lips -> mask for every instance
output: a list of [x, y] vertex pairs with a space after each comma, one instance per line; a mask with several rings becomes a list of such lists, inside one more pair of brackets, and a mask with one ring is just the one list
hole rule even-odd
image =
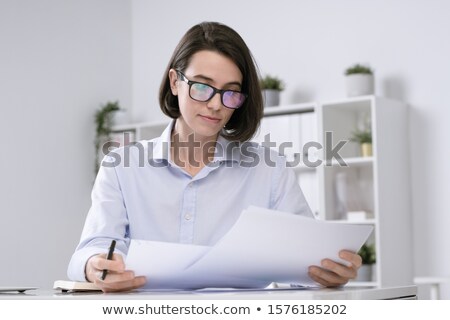
[[199, 115], [201, 118], [207, 121], [217, 123], [218, 121], [219, 123], [221, 119], [219, 118], [214, 117], [210, 116], [203, 115]]

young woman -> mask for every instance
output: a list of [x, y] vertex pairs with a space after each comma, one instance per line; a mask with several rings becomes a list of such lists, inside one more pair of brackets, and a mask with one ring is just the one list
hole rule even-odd
[[[180, 41], [169, 63], [160, 88], [160, 105], [163, 112], [173, 120], [160, 137], [143, 144], [119, 149], [105, 158], [96, 180], [92, 195], [92, 203], [79, 244], [70, 262], [68, 270], [69, 278], [80, 281], [87, 280], [93, 282], [105, 292], [129, 290], [143, 286], [148, 279], [135, 276], [132, 270], [126, 270], [124, 260], [130, 239], [138, 239], [206, 245], [213, 245], [234, 225], [242, 210], [252, 205], [313, 217], [292, 170], [287, 168], [284, 158], [269, 150], [247, 142], [257, 131], [263, 112], [262, 98], [256, 67], [250, 52], [242, 38], [232, 29], [219, 23], [205, 22], [191, 28]], [[345, 266], [325, 258], [321, 266], [311, 266], [309, 272], [310, 278], [325, 286], [339, 286], [354, 278], [361, 263], [361, 258], [355, 253], [341, 250], [340, 255], [351, 266]], [[112, 260], [107, 260], [105, 254], [113, 238], [118, 243]], [[102, 270], [108, 270], [108, 276], [101, 281]]]

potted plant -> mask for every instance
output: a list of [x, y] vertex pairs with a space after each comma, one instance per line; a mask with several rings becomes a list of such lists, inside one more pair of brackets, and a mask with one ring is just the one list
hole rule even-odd
[[352, 96], [369, 95], [374, 93], [374, 82], [373, 71], [369, 66], [365, 66], [360, 64], [356, 64], [351, 66], [345, 70], [346, 82], [347, 96], [351, 97]]
[[373, 269], [374, 265], [376, 262], [376, 256], [375, 245], [373, 244], [364, 244], [358, 252], [362, 259], [362, 265], [360, 269], [358, 271], [358, 275], [356, 279], [354, 280], [363, 281], [371, 281], [372, 279]]
[[349, 140], [359, 143], [361, 148], [361, 155], [364, 157], [369, 157], [373, 155], [372, 146], [372, 134], [370, 130], [357, 130], [353, 132], [352, 131], [352, 136]]
[[276, 77], [270, 75], [266, 75], [265, 77], [260, 80], [260, 86], [263, 92], [264, 98], [264, 103], [266, 107], [272, 106], [276, 106], [280, 104], [280, 92], [284, 90], [284, 85], [283, 81]]
[[118, 101], [114, 102], [108, 102], [95, 112], [95, 118], [96, 131], [95, 142], [95, 149], [96, 153], [95, 162], [95, 172], [98, 172], [100, 166], [101, 154], [103, 144], [111, 140], [110, 136], [114, 122], [114, 114], [121, 109]]

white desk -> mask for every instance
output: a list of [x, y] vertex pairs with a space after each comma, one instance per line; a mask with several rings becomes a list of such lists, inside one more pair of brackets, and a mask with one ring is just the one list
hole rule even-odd
[[417, 299], [417, 286], [411, 286], [382, 288], [364, 287], [352, 287], [348, 287], [333, 289], [326, 288], [314, 289], [286, 289], [264, 290], [219, 290], [215, 291], [211, 290], [200, 291], [154, 292], [147, 292], [112, 293], [104, 294], [99, 292], [83, 293], [64, 293], [54, 290], [33, 290], [22, 293], [0, 293], [0, 299], [28, 299], [51, 300], [66, 299], [71, 300], [76, 299], [87, 300], [85, 299], [133, 300], [264, 300], [361, 300], [398, 299]]

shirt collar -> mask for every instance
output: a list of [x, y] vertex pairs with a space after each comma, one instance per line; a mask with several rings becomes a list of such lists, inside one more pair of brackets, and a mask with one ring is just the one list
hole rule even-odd
[[[228, 140], [220, 134], [219, 135], [216, 144], [215, 153], [214, 158], [212, 162], [219, 162], [228, 161], [239, 162], [241, 154], [239, 146], [240, 146], [240, 142], [232, 141]], [[170, 162], [171, 158], [170, 156], [171, 138], [171, 134], [176, 121], [174, 118], [168, 125], [162, 133], [160, 137], [154, 140], [153, 148], [153, 152], [151, 158], [154, 160], [165, 160]]]
[[214, 158], [212, 162], [221, 162], [226, 161], [239, 162], [241, 153], [240, 150], [240, 143], [236, 141], [231, 141], [226, 139], [226, 138], [219, 134], [216, 144], [215, 153]]
[[153, 152], [151, 158], [154, 160], [165, 160], [169, 161], [170, 157], [169, 153], [171, 145], [171, 135], [172, 129], [175, 123], [175, 120], [172, 120], [165, 129], [162, 133], [161, 136], [156, 139], [155, 140], [153, 146]]

